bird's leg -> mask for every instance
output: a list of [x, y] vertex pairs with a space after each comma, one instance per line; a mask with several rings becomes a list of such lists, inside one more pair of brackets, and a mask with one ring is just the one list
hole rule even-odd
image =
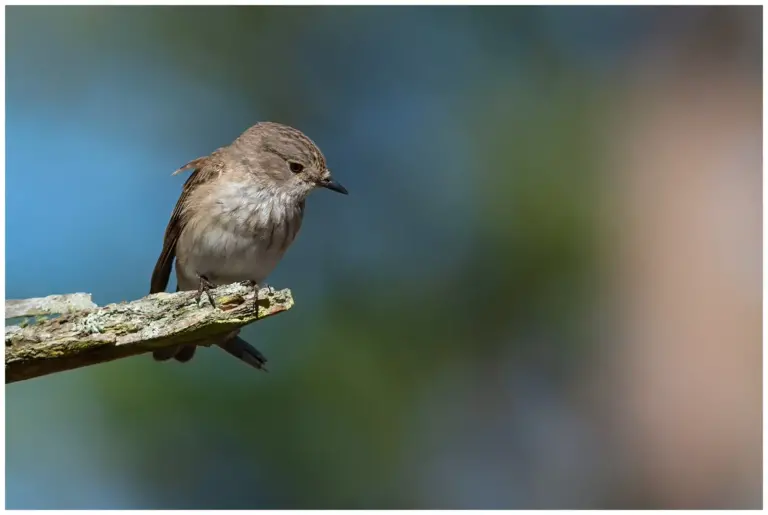
[[198, 290], [195, 299], [199, 307], [200, 302], [203, 292], [205, 292], [213, 308], [216, 308], [216, 305], [212, 296], [210, 292], [210, 289], [216, 286], [208, 280], [205, 276], [198, 274], [199, 282]]
[[258, 300], [259, 302], [258, 293], [260, 288], [257, 282], [253, 280], [245, 280], [240, 283], [247, 287], [253, 288], [254, 294], [254, 303], [253, 308], [258, 314]]

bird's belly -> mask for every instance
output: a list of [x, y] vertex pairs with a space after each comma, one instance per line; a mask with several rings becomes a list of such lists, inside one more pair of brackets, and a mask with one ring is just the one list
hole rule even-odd
[[214, 284], [219, 285], [248, 280], [262, 283], [274, 269], [285, 252], [277, 246], [269, 244], [268, 238], [260, 238], [258, 234], [244, 236], [233, 232], [213, 229], [197, 236], [193, 245], [185, 247], [194, 249], [178, 257], [177, 266], [180, 289], [196, 289], [199, 282], [198, 275], [204, 276]]

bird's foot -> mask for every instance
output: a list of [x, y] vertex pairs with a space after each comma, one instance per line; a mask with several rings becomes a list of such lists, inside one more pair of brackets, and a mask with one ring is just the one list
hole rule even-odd
[[211, 282], [203, 275], [198, 275], [199, 280], [199, 284], [197, 293], [195, 299], [199, 307], [203, 292], [205, 292], [213, 308], [216, 308], [216, 305], [212, 295], [211, 296], [210, 290], [216, 286]]
[[274, 293], [275, 292], [274, 288], [270, 285], [266, 284], [266, 283], [260, 286], [256, 281], [250, 280], [244, 280], [246, 281], [241, 281], [240, 285], [241, 284], [247, 287], [252, 287], [255, 289], [264, 288], [269, 289], [270, 293]]
[[258, 313], [259, 301], [258, 294], [260, 289], [259, 285], [256, 281], [252, 280], [245, 280], [240, 283], [245, 286], [253, 289], [254, 297], [253, 305], [253, 309]]

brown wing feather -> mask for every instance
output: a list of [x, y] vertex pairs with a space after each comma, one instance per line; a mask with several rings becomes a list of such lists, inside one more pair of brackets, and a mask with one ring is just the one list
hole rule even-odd
[[163, 248], [155, 267], [152, 275], [150, 293], [155, 293], [165, 291], [169, 280], [177, 243], [183, 229], [185, 221], [183, 214], [184, 206], [191, 192], [198, 186], [208, 181], [212, 176], [214, 171], [206, 166], [210, 156], [206, 156], [194, 160], [175, 171], [173, 175], [188, 169], [195, 169], [184, 184], [182, 192], [173, 212], [165, 232]]

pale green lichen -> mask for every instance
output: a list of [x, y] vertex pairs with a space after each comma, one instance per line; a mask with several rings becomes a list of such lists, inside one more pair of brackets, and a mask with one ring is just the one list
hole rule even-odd
[[95, 312], [87, 315], [80, 323], [78, 330], [86, 334], [101, 333], [104, 329], [103, 323], [101, 320], [101, 312]]

